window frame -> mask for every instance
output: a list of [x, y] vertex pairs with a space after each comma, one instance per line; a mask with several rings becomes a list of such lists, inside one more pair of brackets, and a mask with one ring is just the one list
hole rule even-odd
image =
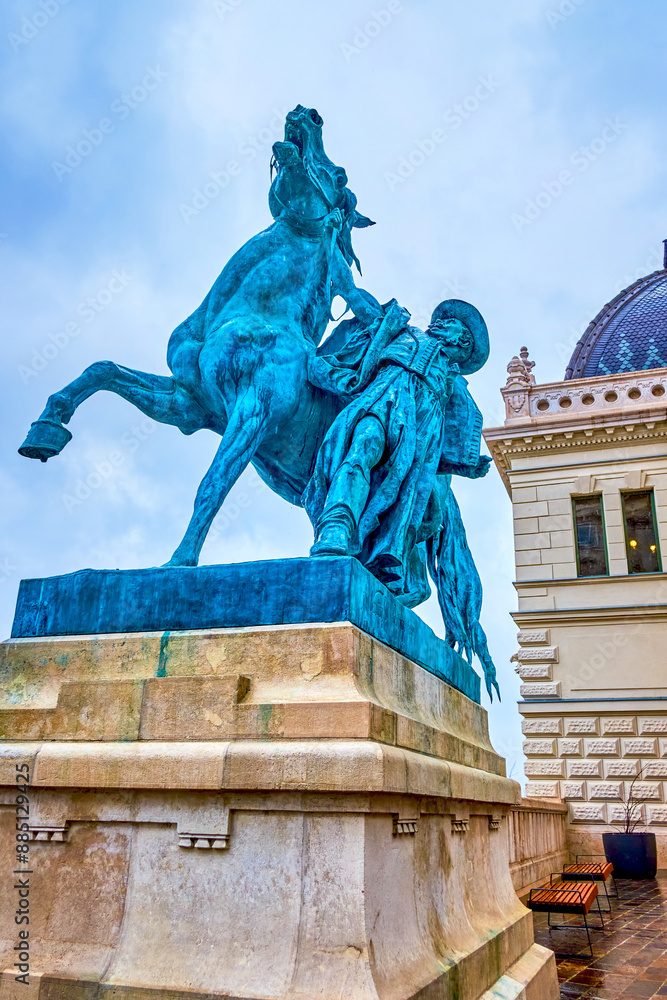
[[[659, 531], [659, 525], [656, 512], [655, 497], [655, 492], [653, 487], [646, 487], [639, 489], [624, 489], [620, 491], [621, 499], [621, 509], [625, 544], [627, 576], [647, 576], [656, 573], [663, 573], [663, 567]], [[628, 533], [627, 520], [625, 512], [625, 502], [624, 497], [641, 493], [649, 493], [650, 497], [651, 513], [653, 520], [654, 531], [658, 569], [656, 570], [631, 572], [630, 567], [630, 549]]]
[[[610, 577], [610, 571], [605, 513], [604, 496], [602, 490], [590, 493], [571, 495], [571, 506], [573, 525], [573, 529], [575, 548], [575, 558], [577, 574], [577, 579], [582, 579], [586, 580], [595, 579], [601, 579]], [[576, 503], [577, 500], [588, 499], [593, 497], [599, 498], [601, 515], [601, 522], [604, 550], [606, 572], [601, 574], [595, 574], [585, 575], [580, 572], [581, 568], [579, 542], [577, 526]]]

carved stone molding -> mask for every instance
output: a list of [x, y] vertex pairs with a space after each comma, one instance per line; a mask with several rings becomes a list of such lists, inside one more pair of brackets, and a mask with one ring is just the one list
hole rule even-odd
[[519, 663], [515, 669], [516, 672], [522, 680], [552, 680], [552, 664], [549, 663], [536, 665], [528, 665]]
[[208, 849], [227, 849], [229, 846], [229, 835], [212, 835], [196, 833], [179, 833], [179, 847], [187, 848]]
[[418, 821], [417, 817], [409, 818], [403, 818], [397, 815], [393, 815], [393, 836], [410, 835], [414, 835], [417, 833], [418, 825]]
[[452, 832], [459, 833], [467, 833], [469, 829], [469, 811], [465, 810], [458, 810], [451, 815]]
[[559, 656], [559, 651], [558, 646], [546, 646], [539, 648], [520, 648], [515, 655], [517, 660], [520, 664], [527, 663], [544, 663], [549, 662], [551, 663], [558, 662]]
[[560, 682], [542, 682], [540, 683], [535, 683], [521, 684], [520, 689], [521, 697], [526, 699], [535, 698], [560, 698]]
[[555, 756], [556, 752], [556, 743], [555, 739], [530, 739], [523, 742], [523, 752], [528, 756]]
[[494, 832], [500, 830], [501, 826], [502, 818], [502, 814], [498, 813], [494, 813], [489, 815], [489, 830]]
[[583, 823], [587, 822], [598, 823], [605, 823], [605, 807], [601, 804], [587, 804], [570, 804], [570, 811], [571, 821], [574, 823]]
[[40, 842], [55, 842], [60, 843], [67, 842], [69, 838], [69, 833], [68, 824], [60, 826], [47, 826], [43, 825], [30, 827], [29, 833], [31, 841]]
[[543, 719], [524, 719], [522, 722], [522, 731], [524, 735], [562, 735], [563, 722], [559, 717], [554, 717]]
[[528, 781], [526, 785], [526, 794], [528, 797], [543, 798], [559, 798], [559, 781]]
[[518, 632], [517, 640], [520, 646], [550, 645], [550, 629], [523, 629]]
[[181, 829], [180, 823], [177, 829], [179, 847], [186, 848], [223, 850], [228, 848], [231, 834], [232, 810], [227, 806], [223, 806], [216, 818], [214, 823], [203, 823], [199, 829]]

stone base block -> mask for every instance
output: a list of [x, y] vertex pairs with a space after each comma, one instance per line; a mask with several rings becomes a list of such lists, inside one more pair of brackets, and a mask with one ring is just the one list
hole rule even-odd
[[[149, 1000], [225, 997], [259, 998], [405, 998], [475, 1000], [480, 996], [557, 998], [555, 971], [533, 944], [532, 918], [517, 898], [510, 880], [506, 815], [513, 790], [508, 780], [480, 772], [459, 774], [457, 787], [470, 797], [451, 799], [452, 765], [432, 759], [425, 771], [421, 756], [407, 751], [381, 751], [404, 759], [381, 762], [371, 745], [284, 746], [282, 767], [273, 770], [275, 788], [269, 789], [268, 747], [246, 745], [245, 776], [245, 791], [164, 788], [172, 779], [155, 758], [153, 788], [130, 788], [135, 771], [131, 745], [125, 762], [105, 762], [104, 746], [72, 747], [74, 758], [50, 746], [48, 767], [37, 756], [30, 798], [36, 828], [61, 833], [30, 843], [31, 932], [30, 965], [38, 1000], [124, 997]], [[309, 779], [313, 757], [320, 755], [334, 785], [336, 753], [344, 755], [337, 772], [347, 775], [348, 792], [328, 791]], [[0, 809], [3, 872], [13, 871], [14, 811]], [[9, 905], [4, 906], [0, 969], [11, 970], [16, 934]], [[526, 989], [532, 978], [543, 983], [542, 992], [506, 992], [510, 983]], [[14, 983], [6, 971], [0, 993], [2, 1000], [13, 996]]]
[[[532, 917], [519, 901], [510, 879], [508, 811], [519, 799], [519, 786], [504, 776], [504, 763], [489, 742], [486, 714], [476, 701], [409, 657], [409, 645], [424, 647], [405, 615], [379, 631], [391, 644], [348, 620], [175, 631], [19, 637], [0, 647], [0, 869], [6, 879], [0, 898], [0, 1000], [210, 1000], [221, 997], [250, 1000], [477, 1000], [496, 996], [556, 1000], [558, 992], [553, 958], [533, 944]], [[16, 773], [27, 777], [30, 900], [28, 983], [15, 983]], [[26, 587], [22, 607], [35, 618], [66, 613]], [[79, 609], [93, 614], [94, 604], [79, 587]], [[143, 592], [135, 588], [138, 610], [151, 610]], [[180, 582], [191, 588], [203, 580], [193, 572]], [[112, 590], [124, 582], [105, 577], [99, 585]], [[362, 593], [363, 579], [341, 595]], [[220, 609], [233, 608], [221, 588]]]

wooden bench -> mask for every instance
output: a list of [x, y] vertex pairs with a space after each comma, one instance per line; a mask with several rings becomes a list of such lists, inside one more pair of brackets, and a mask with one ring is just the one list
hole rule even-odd
[[[618, 889], [614, 881], [614, 892], [611, 897], [608, 891], [607, 884], [613, 873], [613, 865], [607, 861], [605, 855], [578, 855], [576, 859], [577, 863], [568, 865], [563, 868], [562, 881], [590, 881], [601, 882], [603, 886], [608, 905], [608, 911], [611, 912], [611, 901], [613, 897], [618, 898]], [[597, 862], [582, 862], [581, 859], [599, 857], [605, 860]]]
[[587, 916], [596, 900], [601, 923], [601, 930], [604, 926], [597, 885], [594, 880], [578, 881], [563, 881], [560, 873], [553, 873], [550, 882], [531, 890], [526, 904], [528, 908], [536, 912], [546, 912], [548, 916], [548, 925], [550, 929], [572, 929], [578, 926], [573, 924], [551, 924], [551, 913], [561, 913], [567, 915], [579, 915], [583, 917], [591, 957], [594, 957]]

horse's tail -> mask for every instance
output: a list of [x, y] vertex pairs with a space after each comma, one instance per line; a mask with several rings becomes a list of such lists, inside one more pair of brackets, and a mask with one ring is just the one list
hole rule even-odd
[[493, 687], [499, 695], [495, 666], [488, 650], [487, 638], [479, 620], [482, 602], [482, 587], [479, 575], [469, 548], [459, 508], [449, 484], [446, 489], [441, 488], [441, 498], [443, 522], [439, 530], [427, 543], [429, 571], [436, 585], [440, 607], [447, 632], [447, 640], [451, 646], [457, 645], [470, 662], [473, 654], [477, 656], [483, 668], [487, 690], [491, 698]]

